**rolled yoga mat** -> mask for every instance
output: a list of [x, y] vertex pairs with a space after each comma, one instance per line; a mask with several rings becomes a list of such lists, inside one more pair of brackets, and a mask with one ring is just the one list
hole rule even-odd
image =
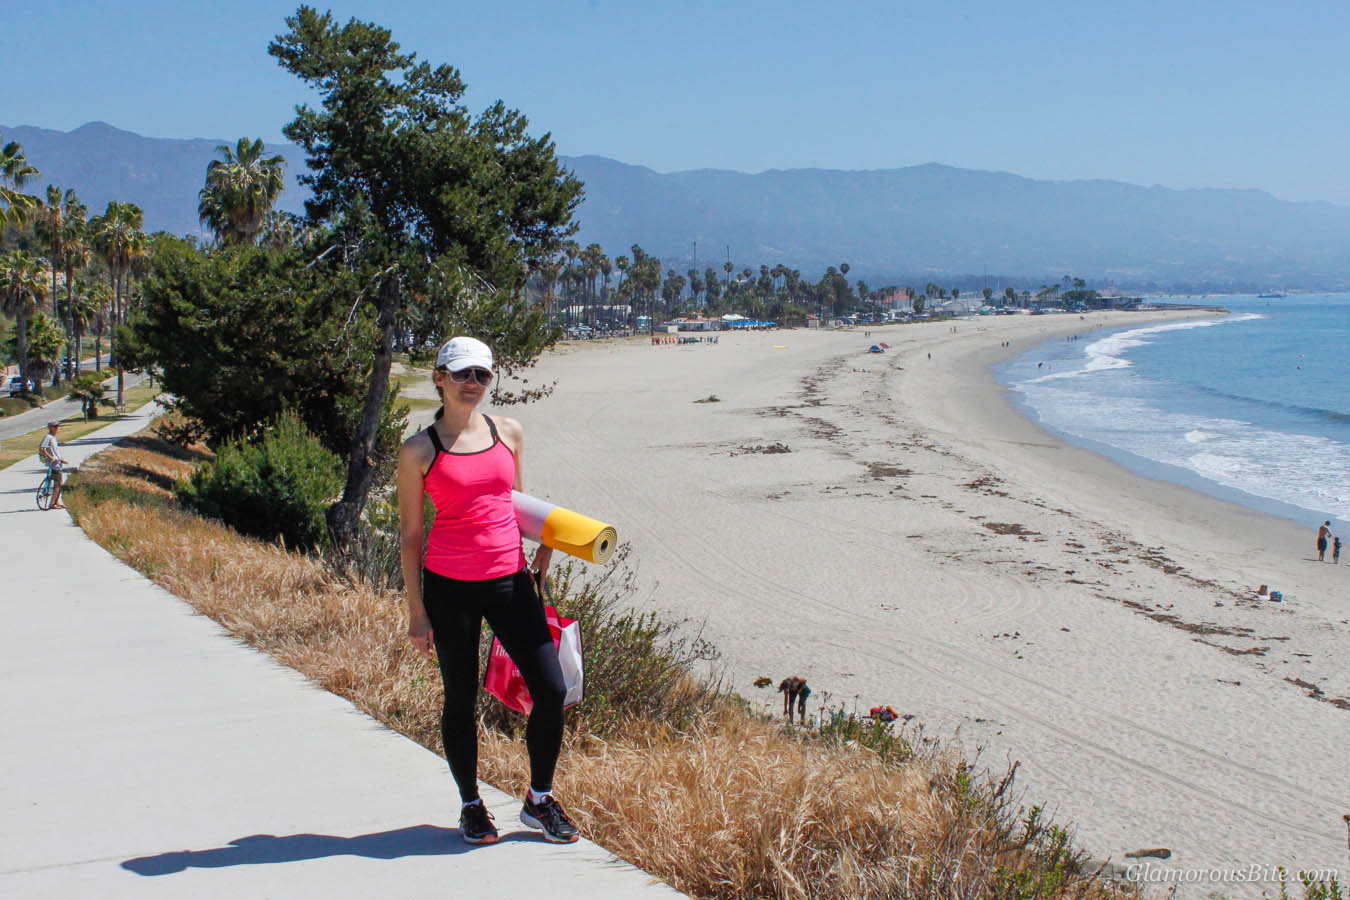
[[617, 532], [614, 527], [535, 497], [512, 490], [512, 498], [521, 533], [525, 537], [582, 559], [603, 565], [611, 559], [617, 544]]

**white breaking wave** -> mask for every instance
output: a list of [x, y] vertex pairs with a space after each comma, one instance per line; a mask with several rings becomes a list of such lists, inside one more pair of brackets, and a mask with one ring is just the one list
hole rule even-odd
[[1149, 338], [1162, 333], [1233, 324], [1266, 318], [1263, 314], [1248, 313], [1221, 319], [1202, 319], [1142, 327], [1108, 335], [1085, 345], [1082, 365], [1076, 365], [1074, 361], [1060, 360], [1061, 371], [1052, 371], [1027, 380], [1026, 385], [1079, 377], [1110, 370], [1129, 368], [1133, 363], [1124, 356], [1129, 350], [1154, 343]]
[[[1323, 436], [1276, 431], [1240, 420], [1161, 410], [1145, 398], [1115, 395], [1105, 396], [1096, 391], [1071, 389], [1067, 384], [1024, 383], [1016, 387], [1047, 425], [1065, 433], [1127, 451], [1137, 456], [1183, 469], [1223, 486], [1318, 513], [1327, 513], [1350, 520], [1350, 445]], [[1131, 387], [1122, 383], [1120, 387], [1128, 393]]]
[[1128, 350], [1153, 343], [1148, 338], [1161, 333], [1235, 324], [1265, 318], [1264, 314], [1248, 313], [1221, 319], [1203, 319], [1143, 327], [1109, 335], [1087, 346], [1084, 351], [1088, 358], [1085, 371], [1098, 371], [1103, 369], [1128, 367], [1132, 363], [1123, 356]]

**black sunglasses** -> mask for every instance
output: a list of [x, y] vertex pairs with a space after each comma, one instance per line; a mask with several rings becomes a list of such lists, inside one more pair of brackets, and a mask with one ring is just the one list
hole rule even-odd
[[494, 377], [493, 373], [489, 370], [477, 367], [472, 367], [461, 370], [448, 372], [450, 379], [455, 383], [462, 384], [467, 383], [472, 377], [481, 386], [485, 387], [491, 384]]

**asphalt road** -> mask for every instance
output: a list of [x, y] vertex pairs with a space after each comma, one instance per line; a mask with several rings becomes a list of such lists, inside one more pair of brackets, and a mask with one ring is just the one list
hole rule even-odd
[[[14, 438], [44, 426], [46, 422], [53, 420], [63, 420], [69, 416], [80, 412], [80, 405], [78, 401], [61, 398], [19, 414], [0, 418], [0, 440]], [[144, 381], [145, 375], [128, 372], [124, 374], [124, 390]], [[104, 382], [115, 394], [116, 374]]]

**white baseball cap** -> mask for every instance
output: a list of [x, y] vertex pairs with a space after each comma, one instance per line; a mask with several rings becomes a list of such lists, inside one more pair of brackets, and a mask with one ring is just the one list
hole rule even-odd
[[445, 343], [439, 351], [436, 362], [436, 368], [456, 372], [476, 366], [493, 371], [493, 357], [491, 349], [483, 342], [472, 337], [458, 336]]

